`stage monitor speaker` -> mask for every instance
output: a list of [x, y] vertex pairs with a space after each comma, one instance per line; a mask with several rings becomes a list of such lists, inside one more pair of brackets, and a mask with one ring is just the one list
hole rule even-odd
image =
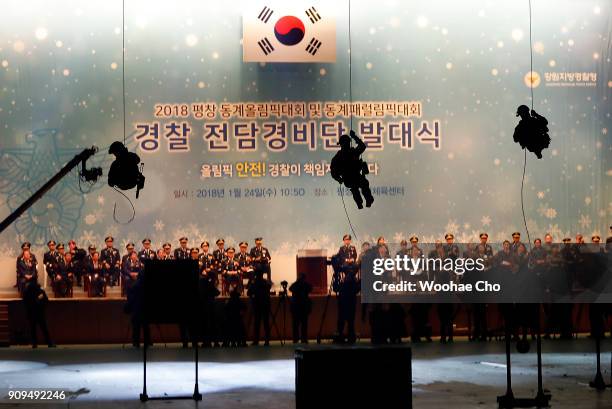
[[402, 346], [375, 347], [371, 346], [327, 346], [319, 347], [298, 348], [295, 353], [296, 385], [296, 409], [310, 409], [323, 407], [359, 409], [372, 408], [397, 409], [410, 409], [412, 405], [411, 348]]
[[312, 285], [313, 289], [313, 294], [326, 294], [328, 290], [327, 285], [327, 255], [326, 257], [327, 252], [323, 249], [299, 249], [296, 258], [296, 274], [298, 278], [301, 273], [306, 273], [306, 281]]

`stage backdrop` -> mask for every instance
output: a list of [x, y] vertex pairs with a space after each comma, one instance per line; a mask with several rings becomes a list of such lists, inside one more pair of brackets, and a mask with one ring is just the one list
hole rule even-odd
[[[195, 245], [223, 237], [229, 246], [261, 235], [272, 252], [277, 282], [294, 274], [294, 257], [298, 248], [335, 248], [349, 228], [338, 186], [327, 173], [338, 135], [352, 126], [368, 143], [369, 178], [376, 200], [371, 209], [358, 211], [350, 196], [343, 199], [360, 242], [382, 235], [394, 243], [415, 233], [429, 243], [452, 231], [460, 242], [475, 240], [480, 231], [489, 231], [491, 241], [502, 241], [516, 230], [524, 232], [520, 199], [523, 152], [512, 140], [517, 105], [530, 105], [530, 74], [528, 1], [351, 1], [315, 2], [125, 1], [125, 67], [122, 63], [121, 1], [3, 1], [0, 16], [0, 215], [3, 219], [80, 149], [94, 145], [102, 148], [94, 162], [109, 166], [108, 144], [123, 139], [122, 72], [125, 68], [128, 146], [141, 156], [147, 181], [140, 198], [134, 201], [137, 216], [126, 226], [113, 221], [113, 207], [122, 222], [130, 217], [130, 204], [102, 180], [95, 185], [78, 184], [76, 174], [67, 177], [0, 237], [3, 282], [11, 283], [20, 241], [31, 240], [41, 260], [44, 243], [50, 239], [102, 246], [104, 235], [114, 235], [118, 246], [150, 236], [156, 246], [184, 235]], [[607, 236], [612, 213], [610, 119], [610, 76], [611, 13], [609, 1], [537, 0], [533, 2], [533, 81], [536, 111], [548, 117], [552, 142], [541, 161], [528, 153], [525, 187], [525, 211], [532, 238], [551, 232], [556, 242], [577, 232]]]

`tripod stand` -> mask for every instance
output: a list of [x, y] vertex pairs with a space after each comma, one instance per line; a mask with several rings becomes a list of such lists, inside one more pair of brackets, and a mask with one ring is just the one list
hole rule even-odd
[[[593, 381], [589, 382], [589, 386], [599, 391], [604, 390], [609, 387], [612, 387], [612, 385], [606, 384], [603, 378], [601, 371], [600, 357], [601, 355], [601, 336], [597, 333], [596, 340], [596, 373], [595, 377]], [[612, 363], [612, 357], [611, 360]]]
[[322, 338], [322, 333], [327, 312], [330, 298], [331, 298], [334, 285], [335, 277], [337, 273], [334, 273], [334, 277], [331, 282], [329, 286], [328, 293], [326, 297], [326, 299], [322, 316], [320, 322], [320, 324], [317, 336], [317, 344], [321, 344]]
[[538, 383], [538, 390], [535, 398], [515, 398], [511, 386], [511, 364], [510, 341], [511, 335], [510, 326], [507, 317], [504, 325], [505, 329], [506, 368], [507, 384], [507, 389], [505, 395], [497, 396], [498, 408], [514, 408], [519, 407], [523, 408], [534, 407], [540, 408], [545, 407], [549, 407], [549, 402], [552, 394], [544, 392], [542, 381], [542, 366], [541, 341], [539, 312], [538, 310], [537, 325], [537, 361], [538, 373], [537, 377]]
[[[275, 310], [272, 315], [271, 320], [278, 334], [281, 345], [284, 346], [286, 341], [285, 339], [286, 329], [286, 322], [287, 298], [287, 294], [286, 281], [284, 281], [280, 284], [283, 284], [283, 290], [279, 292], [279, 301], [277, 305]], [[280, 332], [277, 323], [276, 325], [276, 320], [278, 313], [282, 307], [282, 327], [284, 331]]]

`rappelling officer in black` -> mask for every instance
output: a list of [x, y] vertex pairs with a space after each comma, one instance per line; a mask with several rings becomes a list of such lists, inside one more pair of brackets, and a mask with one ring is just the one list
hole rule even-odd
[[[359, 209], [363, 209], [363, 201], [361, 193], [365, 199], [367, 208], [371, 206], [374, 200], [370, 190], [369, 183], [365, 176], [369, 173], [367, 163], [362, 160], [360, 156], [367, 149], [365, 144], [351, 129], [350, 136], [342, 135], [339, 139], [340, 150], [332, 159], [330, 167], [331, 175], [335, 180], [349, 188]], [[351, 147], [351, 138], [355, 141], [357, 146], [354, 148]]]

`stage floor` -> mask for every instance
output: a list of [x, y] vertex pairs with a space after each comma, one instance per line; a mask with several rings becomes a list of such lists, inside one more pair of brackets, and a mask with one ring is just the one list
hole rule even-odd
[[[0, 390], [28, 388], [60, 388], [72, 392], [70, 408], [134, 408], [138, 407], [165, 408], [196, 408], [194, 401], [176, 401], [172, 402], [150, 401], [143, 405], [137, 400], [142, 388], [141, 351], [119, 346], [91, 346], [61, 346], [56, 349], [15, 347], [0, 350]], [[460, 339], [453, 344], [443, 345], [436, 343], [413, 345], [413, 400], [415, 408], [496, 408], [496, 396], [505, 393], [505, 363], [503, 342], [471, 343]], [[274, 344], [270, 347], [200, 350], [200, 390], [204, 396], [200, 408], [249, 408], [284, 409], [295, 408], [293, 347]], [[581, 339], [572, 341], [547, 341], [543, 342], [544, 387], [552, 393], [552, 408], [612, 408], [612, 390], [599, 392], [587, 387], [595, 372], [594, 341]], [[148, 376], [148, 391], [150, 396], [189, 394], [193, 392], [194, 366], [189, 362], [193, 353], [174, 345], [157, 345], [151, 349]], [[513, 390], [516, 397], [533, 397], [536, 389], [536, 355], [531, 354], [513, 354]], [[610, 382], [610, 353], [612, 342], [606, 339], [602, 346], [604, 380]], [[66, 408], [68, 404], [42, 403], [36, 406], [47, 408]], [[0, 407], [32, 407], [32, 404], [13, 405], [2, 399]]]

